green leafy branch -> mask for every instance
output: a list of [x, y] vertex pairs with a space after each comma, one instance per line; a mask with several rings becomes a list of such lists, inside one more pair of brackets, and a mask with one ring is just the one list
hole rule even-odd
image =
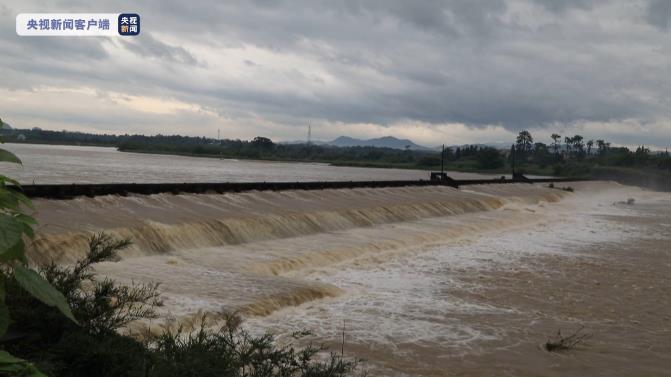
[[[4, 337], [11, 323], [10, 309], [6, 303], [6, 281], [13, 278], [24, 290], [37, 299], [47, 305], [56, 308], [73, 322], [77, 323], [65, 297], [36, 271], [29, 267], [26, 255], [26, 241], [34, 238], [33, 227], [37, 221], [26, 211], [34, 209], [31, 201], [22, 193], [20, 183], [0, 173], [0, 338]], [[0, 372], [12, 375], [45, 376], [30, 363], [0, 349]], [[0, 148], [0, 163], [22, 164], [21, 160], [11, 152]], [[3, 126], [2, 119], [0, 121], [0, 130]], [[0, 136], [0, 144], [4, 142]]]

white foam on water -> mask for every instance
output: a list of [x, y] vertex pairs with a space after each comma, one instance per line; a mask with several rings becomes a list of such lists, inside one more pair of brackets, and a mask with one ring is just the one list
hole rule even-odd
[[356, 261], [299, 272], [302, 279], [320, 281], [335, 285], [347, 293], [342, 296], [306, 303], [301, 306], [283, 309], [263, 318], [249, 318], [244, 326], [254, 331], [268, 331], [278, 334], [285, 334], [298, 329], [308, 329], [322, 341], [338, 343], [345, 323], [347, 342], [373, 348], [381, 347], [403, 353], [401, 344], [430, 344], [445, 348], [468, 349], [473, 342], [503, 338], [505, 334], [502, 330], [483, 323], [476, 326], [467, 324], [458, 318], [463, 314], [480, 314], [494, 316], [508, 312], [512, 309], [464, 301], [446, 293], [451, 289], [473, 289], [477, 287], [462, 284], [454, 273], [466, 271], [475, 275], [484, 274], [492, 267], [515, 269], [527, 268], [524, 257], [545, 254], [570, 255], [590, 244], [606, 244], [610, 242], [621, 242], [645, 231], [644, 227], [615, 221], [609, 217], [626, 216], [637, 210], [635, 206], [619, 206], [612, 204], [634, 194], [641, 201], [657, 201], [660, 196], [627, 187], [593, 195], [587, 194], [575, 195], [558, 204], [529, 205], [521, 203], [509, 204], [497, 211], [449, 218], [429, 219], [416, 222], [417, 226], [442, 223], [448, 228], [451, 221], [464, 221], [483, 222], [483, 218], [507, 217], [510, 212], [527, 212], [532, 224], [500, 230], [486, 230], [480, 234], [476, 232], [456, 240], [447, 240], [437, 245], [425, 245], [400, 251], [390, 258], [358, 263]]
[[[474, 314], [486, 316], [504, 315], [513, 309], [468, 301], [448, 292], [478, 288], [459, 279], [459, 273], [484, 274], [491, 268], [523, 269], [526, 256], [551, 253], [569, 255], [586, 245], [621, 241], [645, 231], [642, 227], [613, 220], [658, 201], [660, 195], [610, 183], [575, 184], [575, 194], [536, 185], [481, 185], [462, 190], [439, 187], [267, 192], [215, 195], [154, 195], [143, 197], [101, 197], [59, 202], [39, 201], [40, 216], [47, 223], [72, 218], [71, 231], [45, 234], [35, 257], [57, 257], [68, 263], [86, 249], [86, 230], [133, 236], [135, 244], [120, 262], [96, 265], [96, 272], [124, 282], [161, 282], [166, 304], [161, 313], [164, 317], [187, 321], [201, 312], [219, 313], [239, 310], [246, 318], [245, 325], [253, 331], [289, 334], [302, 329], [311, 330], [321, 341], [338, 343], [345, 322], [348, 343], [407, 352], [405, 345], [430, 344], [467, 350], [478, 341], [499, 339], [506, 335], [495, 326], [468, 324], [459, 317]], [[613, 204], [635, 197], [637, 206]]]

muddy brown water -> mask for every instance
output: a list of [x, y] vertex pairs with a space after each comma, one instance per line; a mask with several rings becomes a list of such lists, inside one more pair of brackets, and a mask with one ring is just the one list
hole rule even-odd
[[[133, 238], [136, 245], [123, 253], [121, 262], [99, 264], [96, 271], [123, 282], [161, 282], [166, 305], [161, 311], [162, 321], [187, 323], [205, 313], [214, 316], [235, 310], [244, 316], [244, 326], [254, 332], [273, 332], [283, 343], [293, 331], [307, 329], [314, 333], [307, 341], [323, 343], [339, 351], [345, 326], [345, 356], [367, 359], [361, 366], [374, 376], [671, 376], [671, 278], [671, 195], [605, 182], [576, 183], [574, 194], [537, 185], [481, 185], [461, 190], [439, 187], [270, 192], [214, 195], [166, 195], [84, 198], [67, 201], [36, 200], [41, 229], [30, 255], [35, 263], [52, 259], [68, 264], [84, 253], [86, 235], [100, 231]], [[581, 327], [593, 336], [570, 352], [548, 353], [541, 345], [560, 329], [566, 335]], [[622, 204], [630, 198], [636, 199], [633, 205]]]

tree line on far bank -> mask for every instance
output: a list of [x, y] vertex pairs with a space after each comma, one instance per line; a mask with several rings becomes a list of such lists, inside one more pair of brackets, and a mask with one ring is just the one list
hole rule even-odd
[[582, 135], [564, 136], [554, 133], [550, 135], [552, 143], [535, 142], [531, 133], [525, 130], [519, 133], [508, 154], [508, 158], [511, 164], [515, 162], [517, 167], [522, 171], [529, 170], [533, 172], [551, 167], [550, 173], [555, 175], [576, 176], [580, 175], [587, 176], [596, 168], [605, 167], [655, 169], [671, 171], [671, 158], [668, 151], [654, 152], [642, 145], [633, 150], [623, 146], [617, 147], [602, 139], [585, 139]]
[[[325, 162], [339, 165], [435, 169], [441, 167], [440, 150], [417, 150], [386, 148], [367, 146], [339, 147], [327, 145], [307, 144], [291, 144], [277, 143], [261, 135], [250, 140], [230, 139], [219, 140], [210, 138], [172, 135], [101, 135], [77, 132], [43, 130], [35, 128], [30, 130], [3, 130], [6, 141], [53, 144], [86, 145], [117, 147], [120, 151], [170, 154], [239, 159], [253, 159], [287, 161]], [[504, 167], [505, 161], [500, 153], [494, 148], [479, 146], [467, 146], [447, 150], [447, 166], [454, 169], [483, 170], [499, 169]]]
[[633, 151], [625, 147], [617, 147], [602, 139], [585, 139], [582, 135], [564, 136], [555, 133], [548, 135], [551, 142], [547, 144], [536, 141], [529, 131], [521, 131], [509, 150], [502, 150], [488, 146], [474, 145], [446, 148], [442, 153], [438, 150], [416, 150], [373, 147], [340, 147], [311, 144], [290, 144], [276, 143], [268, 138], [259, 136], [251, 140], [228, 139], [218, 140], [210, 138], [173, 135], [114, 135], [61, 131], [51, 131], [35, 128], [31, 130], [3, 130], [6, 141], [57, 144], [94, 145], [116, 147], [122, 151], [171, 154], [240, 159], [253, 159], [289, 161], [325, 162], [339, 165], [431, 169], [439, 169], [442, 165], [446, 170], [508, 172], [514, 163], [519, 171], [532, 174], [548, 174], [568, 176], [587, 176], [597, 167], [640, 168], [671, 171], [671, 159], [668, 152], [654, 152], [642, 145]]

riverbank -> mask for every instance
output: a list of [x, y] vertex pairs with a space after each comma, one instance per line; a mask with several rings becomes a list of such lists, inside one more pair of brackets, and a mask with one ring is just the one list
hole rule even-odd
[[[214, 153], [186, 153], [174, 151], [131, 149], [118, 148], [120, 152], [152, 154], [219, 159], [237, 159], [255, 161], [282, 162], [295, 163], [312, 163], [327, 164], [332, 166], [349, 167], [390, 169], [422, 170], [427, 171], [439, 171], [441, 167], [439, 158], [431, 159], [432, 163], [420, 162], [399, 162], [364, 160], [339, 160], [312, 158], [308, 157], [300, 158], [285, 158], [269, 155], [248, 157], [227, 153], [218, 154]], [[509, 174], [511, 170], [505, 163], [502, 167], [491, 169], [484, 169], [480, 167], [475, 159], [466, 159], [459, 161], [446, 161], [442, 168], [448, 171], [453, 171], [465, 173], [470, 173], [494, 175]], [[546, 168], [530, 167], [528, 170], [530, 174], [539, 175], [551, 175], [552, 169]]]

